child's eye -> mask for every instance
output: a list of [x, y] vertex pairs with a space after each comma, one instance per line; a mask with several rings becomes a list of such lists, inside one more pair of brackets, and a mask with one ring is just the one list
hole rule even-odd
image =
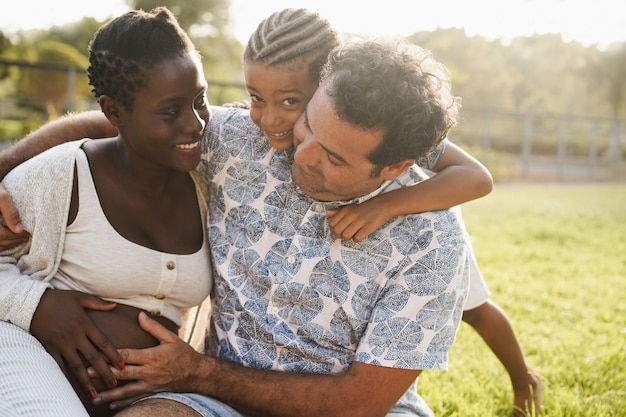
[[161, 112], [162, 115], [170, 117], [174, 117], [178, 115], [179, 113], [179, 108], [177, 107], [170, 107], [163, 109]]
[[294, 98], [288, 98], [284, 100], [283, 100], [282, 104], [286, 106], [292, 106], [298, 103], [298, 100]]

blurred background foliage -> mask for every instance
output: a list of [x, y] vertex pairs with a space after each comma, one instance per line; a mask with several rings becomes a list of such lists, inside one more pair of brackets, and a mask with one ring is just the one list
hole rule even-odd
[[[105, 22], [87, 17], [76, 22], [43, 30], [31, 30], [8, 34], [0, 32], [0, 139], [18, 139], [35, 127], [70, 110], [79, 111], [96, 107], [85, 72], [88, 66], [88, 45], [96, 30]], [[241, 61], [243, 46], [232, 36], [228, 34], [230, 0], [188, 0], [184, 3], [169, 0], [127, 0], [129, 7], [150, 10], [159, 5], [165, 5], [176, 15], [182, 27], [187, 31], [202, 55], [206, 78], [213, 84], [209, 91], [209, 98], [212, 103], [232, 101], [245, 98]], [[75, 70], [75, 74], [67, 74], [70, 68]]]
[[[550, 139], [541, 144], [533, 144], [535, 152], [543, 146], [554, 155], [560, 145], [558, 137], [563, 128], [562, 118], [576, 119], [575, 123], [568, 123], [567, 151], [585, 155], [595, 152], [599, 155], [612, 146], [623, 154], [623, 122], [626, 116], [626, 43], [613, 44], [606, 49], [565, 41], [558, 35], [550, 34], [516, 38], [507, 43], [478, 36], [467, 36], [463, 29], [440, 29], [433, 31], [417, 31], [406, 39], [433, 51], [435, 58], [447, 65], [451, 74], [454, 93], [463, 100], [463, 120], [455, 130], [457, 140], [472, 146], [486, 146], [483, 131], [489, 125], [489, 150], [506, 150], [511, 147], [519, 152], [521, 140], [510, 133], [524, 130], [523, 114], [542, 114], [532, 122], [532, 131], [542, 133]], [[76, 22], [43, 30], [33, 30], [7, 34], [0, 32], [0, 140], [18, 139], [35, 127], [70, 110], [77, 111], [97, 107], [84, 74], [87, 67], [87, 47], [95, 31], [103, 23], [92, 18], [84, 18]], [[205, 74], [210, 86], [209, 99], [213, 105], [248, 98], [243, 86], [242, 55], [244, 46], [233, 36], [231, 31], [230, 0], [188, 0], [184, 3], [171, 0], [127, 0], [128, 7], [149, 10], [160, 4], [170, 8], [190, 35], [203, 57]], [[588, 130], [600, 130], [600, 135], [618, 137], [611, 146], [611, 139], [590, 148]], [[607, 123], [586, 125], [580, 121], [586, 118], [595, 118]], [[15, 62], [39, 65], [44, 68], [15, 65]], [[67, 68], [60, 67], [75, 68], [76, 73], [68, 77]], [[348, 41], [357, 34], [343, 34]], [[492, 121], [491, 114], [501, 115]]]

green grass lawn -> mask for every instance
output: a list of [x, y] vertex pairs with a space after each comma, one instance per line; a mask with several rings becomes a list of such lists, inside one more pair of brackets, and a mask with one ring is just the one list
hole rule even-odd
[[[464, 217], [473, 242], [479, 264], [492, 293], [492, 299], [505, 310], [513, 325], [529, 366], [543, 376], [545, 385], [544, 400], [544, 416], [573, 417], [626, 416], [626, 185], [511, 185], [501, 184], [488, 196], [463, 206]], [[512, 402], [511, 384], [503, 367], [471, 327], [463, 323], [450, 353], [449, 371], [445, 372], [427, 371], [420, 377], [419, 390], [437, 416], [509, 416]]]

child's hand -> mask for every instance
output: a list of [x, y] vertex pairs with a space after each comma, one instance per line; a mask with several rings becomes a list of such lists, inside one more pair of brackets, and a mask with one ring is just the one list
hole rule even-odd
[[237, 102], [225, 103], [221, 106], [226, 107], [233, 107], [245, 109], [250, 109], [250, 102], [248, 101], [235, 101]]
[[355, 242], [360, 242], [390, 219], [391, 217], [387, 211], [385, 206], [379, 199], [375, 198], [360, 204], [347, 206], [334, 210], [328, 210], [326, 214], [330, 219], [329, 225], [332, 232], [336, 237], [346, 240], [352, 240]]

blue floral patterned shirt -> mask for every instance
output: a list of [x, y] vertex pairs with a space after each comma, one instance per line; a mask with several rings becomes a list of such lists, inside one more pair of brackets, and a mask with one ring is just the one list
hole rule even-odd
[[[444, 210], [394, 218], [359, 244], [334, 238], [330, 230], [326, 210], [346, 204], [362, 202], [380, 193], [422, 181], [427, 176], [416, 166], [369, 195], [347, 202], [321, 202], [304, 195], [291, 181], [292, 151], [279, 151], [271, 148], [263, 134], [251, 121], [246, 110], [212, 107], [212, 116], [204, 143], [203, 158], [199, 168], [211, 182], [208, 231], [213, 256], [215, 288], [212, 326], [209, 338], [210, 352], [223, 359], [251, 367], [292, 372], [342, 374], [355, 361], [376, 365], [408, 369], [447, 369], [447, 350], [454, 340], [460, 322], [467, 289], [468, 263], [465, 230], [461, 219], [451, 211]], [[421, 415], [414, 385], [401, 400], [401, 404]]]

